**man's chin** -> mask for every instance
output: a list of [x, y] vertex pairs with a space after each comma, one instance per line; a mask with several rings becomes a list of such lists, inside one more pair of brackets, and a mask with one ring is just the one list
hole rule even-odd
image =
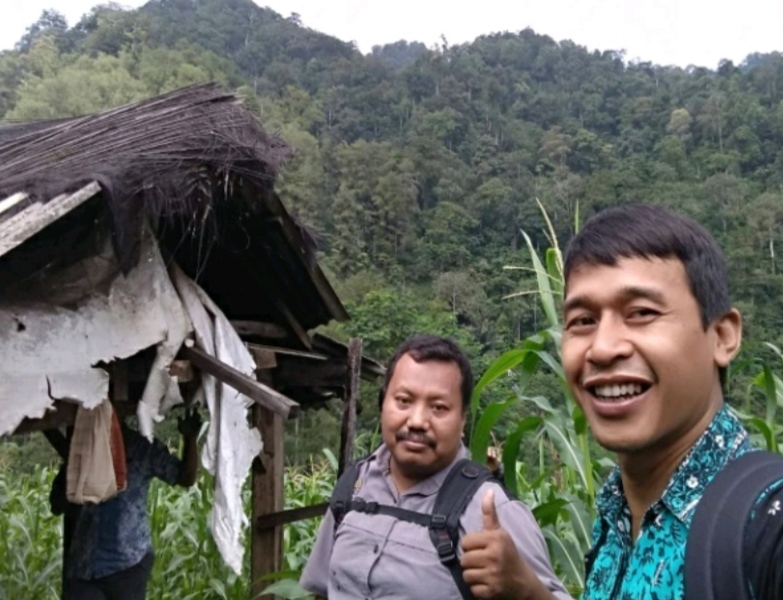
[[393, 459], [396, 467], [400, 473], [408, 479], [417, 480], [424, 480], [438, 472], [441, 467], [430, 460], [417, 460], [406, 457], [394, 457]]
[[631, 438], [622, 438], [607, 436], [603, 438], [595, 437], [599, 444], [606, 450], [618, 455], [631, 455], [641, 453], [647, 450], [652, 444], [646, 440], [639, 440]]

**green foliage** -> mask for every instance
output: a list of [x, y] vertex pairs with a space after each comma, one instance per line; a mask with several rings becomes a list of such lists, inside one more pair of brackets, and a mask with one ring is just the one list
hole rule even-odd
[[[432, 48], [403, 41], [361, 55], [355, 48], [246, 0], [170, 0], [127, 11], [113, 4], [97, 6], [72, 27], [51, 10], [30, 26], [13, 51], [0, 52], [0, 118], [9, 120], [65, 117], [100, 110], [211, 78], [234, 90], [265, 124], [295, 148], [295, 155], [275, 184], [285, 203], [318, 238], [321, 260], [353, 320], [327, 329], [338, 338], [363, 337], [365, 352], [382, 361], [411, 333], [430, 332], [455, 337], [466, 349], [480, 378], [472, 401], [471, 450], [478, 458], [499, 438], [507, 480], [536, 509], [560, 571], [575, 591], [581, 585], [578, 553], [586, 547], [592, 500], [606, 461], [587, 438], [585, 420], [566, 393], [557, 355], [563, 262], [558, 246], [572, 235], [581, 219], [611, 205], [628, 202], [661, 202], [698, 219], [716, 236], [728, 258], [735, 302], [742, 309], [746, 334], [741, 355], [732, 368], [727, 390], [760, 443], [777, 450], [783, 441], [776, 419], [782, 403], [778, 348], [783, 347], [783, 276], [778, 258], [783, 239], [783, 54], [751, 55], [739, 67], [724, 61], [717, 70], [663, 67], [641, 62], [625, 62], [622, 53], [593, 51], [528, 30], [483, 36], [470, 43]], [[327, 481], [305, 458], [336, 442], [340, 409], [331, 405], [300, 420], [286, 442], [287, 455]], [[198, 590], [219, 597], [243, 585], [203, 562], [212, 550], [198, 545], [180, 569], [208, 577]], [[375, 388], [362, 389], [359, 424], [369, 446], [375, 429]], [[289, 528], [291, 555], [302, 557], [312, 532]], [[179, 510], [202, 510], [204, 498], [194, 491], [177, 499]], [[0, 461], [24, 462], [25, 444], [0, 452]], [[173, 521], [155, 535], [187, 536]], [[155, 506], [175, 501], [163, 491]], [[527, 267], [504, 270], [503, 265], [528, 263]]]
[[[224, 565], [208, 530], [208, 517], [212, 502], [212, 480], [203, 473], [197, 485], [187, 490], [176, 489], [154, 480], [149, 493], [149, 513], [156, 558], [147, 597], [158, 600], [217, 598], [243, 600], [249, 597], [249, 575], [237, 576]], [[37, 598], [54, 600], [59, 597], [62, 559], [62, 519], [51, 515], [48, 496], [56, 470], [47, 466], [20, 472], [4, 468], [0, 473], [0, 528], [3, 532], [0, 550], [0, 599]], [[308, 467], [287, 469], [285, 480], [286, 509], [300, 507], [327, 501], [334, 483], [334, 468], [327, 462], [317, 462]], [[308, 558], [321, 519], [312, 519], [287, 526], [283, 532], [287, 573], [298, 573]], [[246, 511], [250, 499], [245, 491]], [[245, 553], [249, 560], [249, 544]]]
[[0, 597], [4, 600], [29, 597], [54, 600], [59, 597], [62, 528], [59, 519], [51, 516], [48, 507], [48, 493], [55, 471], [41, 469], [35, 472], [17, 476], [6, 470], [0, 471], [0, 518], [2, 534], [0, 542]]
[[[201, 0], [197, 2], [150, 3], [132, 12], [111, 4], [96, 7], [71, 28], [51, 10], [32, 25], [15, 50], [0, 54], [0, 115], [12, 120], [68, 116], [109, 107], [209, 78], [235, 89], [271, 130], [279, 132], [297, 151], [277, 182], [283, 201], [317, 234], [325, 263], [338, 281], [374, 272], [382, 279], [379, 289], [412, 289], [428, 303], [434, 296], [449, 307], [458, 325], [478, 341], [484, 365], [552, 319], [552, 305], [502, 299], [530, 283], [527, 274], [502, 272], [500, 265], [518, 261], [519, 250], [569, 238], [579, 205], [585, 216], [620, 201], [662, 202], [697, 217], [718, 237], [729, 257], [738, 302], [746, 305], [747, 359], [759, 356], [761, 340], [781, 345], [783, 281], [775, 250], [783, 244], [783, 220], [779, 191], [783, 181], [783, 88], [774, 84], [783, 74], [783, 55], [759, 55], [737, 68], [683, 70], [644, 63], [625, 63], [618, 52], [592, 52], [570, 42], [559, 43], [530, 31], [482, 36], [471, 43], [430, 49], [403, 41], [361, 55], [355, 48], [245, 0]], [[548, 228], [538, 209], [538, 197], [552, 219]], [[735, 380], [745, 386], [750, 372]]]
[[[531, 506], [547, 541], [556, 570], [571, 591], [578, 594], [584, 586], [582, 558], [591, 546], [591, 524], [595, 516], [595, 502], [602, 464], [592, 458], [585, 417], [570, 396], [558, 355], [560, 335], [559, 313], [564, 286], [561, 255], [548, 214], [541, 206], [552, 247], [548, 248], [542, 262], [527, 234], [523, 234], [529, 249], [537, 286], [537, 294], [547, 319], [548, 328], [528, 338], [518, 347], [503, 354], [489, 367], [476, 385], [471, 401], [471, 411], [475, 424], [471, 437], [471, 453], [475, 461], [486, 457], [492, 431], [504, 413], [515, 408], [521, 410], [519, 419], [506, 432], [502, 450], [505, 483]], [[553, 373], [562, 391], [558, 402], [554, 403], [544, 396], [530, 394], [529, 387], [542, 366]], [[504, 401], [481, 405], [482, 394], [502, 377], [511, 380], [512, 396]], [[522, 452], [524, 446], [538, 448], [537, 456]]]

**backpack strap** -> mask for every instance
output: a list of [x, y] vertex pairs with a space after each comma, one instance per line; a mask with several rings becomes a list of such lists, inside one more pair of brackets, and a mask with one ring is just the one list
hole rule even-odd
[[474, 598], [463, 577], [463, 571], [458, 557], [459, 531], [460, 518], [482, 484], [493, 478], [491, 471], [485, 466], [463, 458], [453, 466], [443, 483], [437, 495], [429, 526], [430, 537], [437, 552], [440, 561], [450, 572], [463, 598], [469, 600]]
[[335, 532], [347, 512], [354, 511], [370, 514], [384, 514], [405, 521], [414, 523], [426, 527], [430, 527], [431, 515], [412, 511], [393, 506], [384, 505], [374, 501], [368, 502], [361, 498], [353, 498], [354, 490], [359, 474], [358, 462], [347, 468], [338, 480], [333, 490], [330, 502], [330, 509], [333, 515], [335, 523]]
[[335, 531], [348, 511], [356, 511], [368, 514], [384, 514], [400, 520], [417, 524], [427, 528], [441, 563], [448, 569], [458, 588], [463, 599], [468, 600], [474, 599], [469, 587], [464, 580], [457, 552], [460, 534], [459, 529], [460, 518], [482, 484], [494, 478], [488, 468], [468, 459], [461, 459], [450, 470], [437, 494], [432, 514], [421, 513], [358, 498], [353, 499], [353, 493], [359, 473], [358, 465], [354, 464], [347, 468], [336, 483], [330, 502], [330, 509], [335, 519]]
[[351, 510], [351, 506], [355, 485], [359, 475], [359, 470], [358, 463], [353, 463], [347, 467], [337, 481], [331, 495], [330, 502], [330, 510], [333, 515], [335, 523], [334, 528], [335, 532], [342, 521], [346, 513]]
[[[728, 463], [707, 487], [697, 506], [689, 531], [685, 557], [684, 588], [684, 600], [750, 600], [746, 572], [746, 558], [744, 554], [744, 531], [749, 514], [759, 495], [768, 485], [783, 477], [783, 456], [769, 452], [754, 451], [746, 454]], [[755, 557], [761, 561], [765, 557]]]

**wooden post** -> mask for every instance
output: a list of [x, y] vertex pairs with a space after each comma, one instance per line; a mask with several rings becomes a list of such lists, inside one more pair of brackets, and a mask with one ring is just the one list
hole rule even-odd
[[348, 367], [346, 377], [346, 383], [343, 414], [342, 418], [340, 450], [339, 454], [338, 477], [342, 474], [346, 467], [352, 463], [353, 459], [356, 419], [356, 410], [359, 393], [362, 351], [362, 338], [351, 338], [348, 345]]
[[[261, 592], [271, 581], [259, 581], [262, 576], [283, 570], [283, 525], [261, 530], [257, 525], [260, 517], [281, 511], [284, 507], [284, 471], [283, 420], [281, 416], [256, 404], [253, 408], [254, 423], [261, 433], [264, 446], [262, 452], [253, 465], [252, 480], [251, 551], [251, 599], [261, 598]], [[257, 371], [258, 378], [271, 387], [271, 378], [268, 371]]]

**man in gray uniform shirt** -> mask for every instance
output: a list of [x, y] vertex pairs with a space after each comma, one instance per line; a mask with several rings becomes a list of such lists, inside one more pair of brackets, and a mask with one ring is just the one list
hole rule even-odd
[[[473, 385], [470, 364], [462, 352], [451, 340], [433, 336], [417, 336], [404, 341], [390, 361], [381, 398], [381, 427], [383, 444], [360, 464], [353, 497], [426, 514], [431, 514], [436, 496], [452, 465], [469, 454], [461, 441]], [[336, 529], [332, 512], [327, 513], [299, 584], [318, 598], [332, 600], [382, 598], [387, 599], [458, 600], [462, 596], [449, 570], [441, 563], [426, 527], [387, 515], [351, 511], [346, 513]], [[500, 485], [488, 481], [479, 488], [460, 519], [460, 560], [465, 581], [476, 598], [505, 598], [518, 600], [571, 599], [560, 581], [554, 575], [543, 536], [528, 507], [508, 497]]]

